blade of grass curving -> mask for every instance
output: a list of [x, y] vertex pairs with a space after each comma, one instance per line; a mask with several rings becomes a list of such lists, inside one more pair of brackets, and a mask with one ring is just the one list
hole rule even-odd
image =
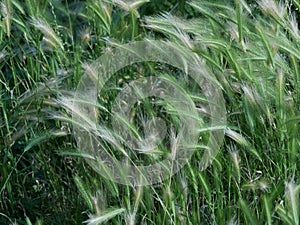
[[74, 178], [75, 183], [85, 201], [88, 206], [88, 207], [92, 212], [94, 208], [93, 205], [90, 193], [89, 192], [89, 188], [83, 184], [83, 182], [79, 176], [78, 178], [77, 174]]
[[271, 225], [272, 224], [271, 213], [270, 202], [267, 196], [265, 194], [263, 197], [263, 201], [264, 205], [265, 213], [267, 219], [266, 220], [268, 225]]
[[239, 201], [239, 205], [241, 206], [241, 210], [243, 211], [245, 219], [246, 219], [246, 222], [247, 220], [249, 224], [259, 224], [258, 221], [254, 215], [254, 214], [248, 206], [248, 205], [244, 200], [240, 198]]
[[268, 57], [267, 58], [267, 64], [272, 65], [273, 68], [274, 66], [274, 62], [273, 53], [271, 51], [270, 47], [268, 43], [269, 43], [266, 39], [266, 37], [262, 31], [261, 32], [261, 28], [257, 27], [258, 32], [261, 38], [263, 45], [264, 46]]
[[14, 170], [11, 170], [11, 171], [7, 177], [0, 191], [0, 194], [2, 194], [2, 193], [6, 187], [6, 185], [9, 181], [13, 173], [17, 167], [17, 166], [23, 157], [25, 153], [26, 153], [36, 145], [41, 143], [47, 140], [52, 137], [63, 136], [67, 135], [66, 134], [65, 132], [59, 131], [51, 131], [32, 139], [24, 149], [22, 153], [16, 161], [15, 165], [14, 166]]
[[235, 0], [236, 10], [237, 17], [237, 21], [239, 37], [239, 42], [242, 43], [243, 41], [243, 20], [242, 16], [243, 10], [241, 0]]

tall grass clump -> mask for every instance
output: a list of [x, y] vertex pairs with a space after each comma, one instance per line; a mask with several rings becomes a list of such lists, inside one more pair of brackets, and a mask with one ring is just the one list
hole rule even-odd
[[[299, 224], [299, 175], [300, 135], [299, 131], [300, 91], [299, 64], [300, 60], [299, 11], [299, 0], [285, 1], [268, 0], [250, 1], [241, 0], [223, 1], [131, 1], [111, 0], [71, 1], [6, 0], [1, 2], [0, 53], [0, 224], [233, 224]], [[225, 100], [227, 113], [227, 123], [224, 142], [219, 152], [207, 169], [203, 170], [200, 163], [209, 133], [201, 136], [192, 157], [178, 173], [159, 184], [145, 186], [121, 185], [101, 176], [86, 161], [96, 159], [92, 152], [79, 151], [73, 133], [72, 112], [88, 119], [72, 102], [76, 88], [84, 74], [98, 76], [93, 63], [104, 53], [112, 51], [129, 41], [160, 39], [179, 49], [187, 49], [191, 52], [190, 59], [196, 58], [206, 65], [216, 79]], [[157, 98], [147, 98], [134, 105], [128, 121], [120, 116], [119, 123], [135, 135], [136, 140], [144, 140], [143, 145], [135, 146], [137, 151], [130, 151], [114, 144], [115, 139], [119, 138], [126, 142], [126, 132], [116, 133], [109, 127], [105, 129], [94, 122], [79, 124], [81, 128], [103, 137], [102, 149], [117, 159], [127, 156], [124, 162], [140, 165], [141, 162], [150, 164], [176, 153], [178, 140], [180, 136], [180, 117], [171, 105]], [[196, 83], [186, 78], [185, 73], [169, 66], [150, 62], [135, 64], [118, 72], [106, 83], [95, 104], [95, 117], [107, 125], [111, 124], [115, 101], [120, 91], [134, 80], [156, 74], [171, 82], [187, 95], [187, 101], [193, 101], [198, 113], [194, 115], [200, 130], [213, 128], [202, 127], [209, 120], [208, 101]], [[156, 126], [151, 121], [157, 116], [161, 117], [167, 126], [165, 147], [154, 149]], [[151, 127], [154, 135], [146, 138], [142, 127]], [[85, 146], [92, 147], [92, 141]]]
[[57, 100], [59, 97], [71, 95], [82, 74], [83, 64], [98, 57], [106, 45], [103, 37], [125, 39], [133, 33], [130, 27], [125, 28], [125, 24], [132, 20], [124, 14], [113, 14], [114, 3], [110, 2], [94, 1], [83, 2], [71, 1], [67, 2], [55, 1], [28, 1], [6, 0], [1, 3], [0, 43], [1, 47], [0, 60], [1, 71], [0, 80], [0, 162], [0, 224], [29, 224], [33, 223], [40, 224], [76, 224], [86, 220], [88, 216], [81, 213], [86, 210], [81, 208], [84, 198], [78, 197], [79, 190], [73, 177], [79, 171], [85, 171], [84, 166], [81, 162], [82, 156], [73, 151], [75, 147], [69, 121], [58, 121], [56, 115], [63, 111]]
[[[174, 41], [191, 49], [206, 61], [223, 87], [228, 115], [228, 131], [225, 132], [228, 138], [225, 142], [223, 151], [217, 157], [220, 167], [210, 168], [226, 175], [222, 178], [207, 176], [211, 188], [210, 193], [215, 193], [215, 199], [206, 199], [206, 204], [212, 206], [210, 217], [215, 219], [214, 223], [221, 224], [234, 220], [240, 223], [253, 223], [266, 222], [270, 224], [279, 224], [283, 221], [298, 224], [297, 216], [292, 216], [298, 209], [291, 210], [287, 220], [278, 209], [279, 204], [283, 204], [288, 212], [292, 202], [291, 198], [281, 201], [287, 193], [285, 191], [285, 182], [294, 182], [299, 183], [299, 106], [299, 49], [299, 32], [296, 18], [298, 11], [291, 11], [292, 6], [289, 2], [265, 1], [257, 1], [255, 12], [253, 8], [244, 1], [236, 1], [224, 4], [220, 2], [194, 1], [187, 3], [199, 14], [191, 19], [179, 18], [169, 14], [145, 18], [146, 27]], [[189, 38], [188, 45], [185, 37]], [[221, 208], [219, 204], [225, 204]]]

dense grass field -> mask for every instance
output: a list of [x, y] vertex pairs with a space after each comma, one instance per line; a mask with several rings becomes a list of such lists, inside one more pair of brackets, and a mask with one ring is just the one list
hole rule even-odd
[[[300, 17], [300, 0], [260, 0], [256, 1], [238, 0], [196, 0], [190, 1], [140, 0], [136, 1], [112, 0], [63, 1], [59, 0], [1, 0], [0, 52], [0, 224], [103, 224], [246, 224], [281, 224], [300, 225], [300, 131], [300, 35], [298, 22]], [[115, 158], [149, 165], [173, 154], [176, 141], [189, 130], [182, 129], [181, 114], [162, 99], [148, 97], [134, 104], [128, 120], [121, 119], [125, 132], [118, 133], [112, 129], [113, 111], [120, 92], [128, 84], [136, 80], [158, 75], [175, 86], [188, 102], [193, 102], [194, 111], [183, 108], [189, 118], [193, 118], [197, 130], [206, 131], [198, 134], [196, 142], [190, 146], [195, 152], [180, 171], [159, 183], [144, 185], [121, 184], [99, 172], [100, 163], [95, 160], [97, 153], [87, 147], [80, 148], [73, 131], [77, 121], [75, 116], [82, 112], [73, 106], [72, 100], [83, 77], [98, 75], [93, 63], [101, 56], [121, 47], [134, 54], [141, 54], [125, 45], [134, 41], [160, 40], [178, 50], [182, 64], [186, 66], [186, 71], [158, 62], [146, 62], [136, 63], [119, 71], [106, 82], [97, 99], [94, 125], [101, 122], [108, 129], [96, 128], [93, 133], [102, 135], [104, 140], [101, 148]], [[193, 59], [197, 59], [200, 64], [194, 64], [192, 69], [207, 68], [220, 92], [226, 111], [226, 126], [216, 129], [210, 122], [214, 119], [209, 107], [217, 102], [208, 100], [207, 90], [201, 88], [186, 74]], [[143, 126], [154, 127], [148, 121], [158, 115], [167, 127], [164, 141], [154, 150], [148, 151], [147, 133], [143, 133]], [[205, 149], [215, 132], [224, 136], [219, 150], [206, 169], [201, 163]], [[140, 153], [117, 145], [114, 139], [132, 131], [143, 142], [139, 146]], [[84, 115], [79, 127], [88, 131], [87, 119]], [[157, 53], [167, 51], [163, 47], [157, 46]], [[153, 84], [150, 89], [160, 87]]]

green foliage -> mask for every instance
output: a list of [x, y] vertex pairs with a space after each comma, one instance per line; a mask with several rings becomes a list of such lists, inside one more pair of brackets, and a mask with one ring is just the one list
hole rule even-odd
[[[299, 224], [299, 161], [300, 137], [299, 128], [300, 80], [299, 73], [300, 51], [300, 35], [297, 22], [299, 18], [299, 1], [246, 1], [242, 0], [226, 1], [139, 1], [140, 5], [119, 0], [113, 1], [91, 0], [87, 1], [25, 0], [6, 0], [1, 2], [0, 50], [0, 224], [80, 224], [84, 221], [89, 224], [109, 223], [116, 224]], [[141, 187], [122, 186], [105, 179], [88, 166], [83, 159], [93, 157], [78, 152], [72, 133], [72, 122], [68, 106], [60, 100], [71, 96], [88, 65], [109, 49], [121, 44], [146, 38], [167, 39], [192, 51], [204, 60], [221, 85], [226, 103], [228, 124], [225, 133], [226, 137], [222, 148], [210, 167], [204, 171], [200, 171], [199, 164], [202, 154], [197, 150], [192, 158], [180, 172], [160, 185]], [[112, 101], [120, 87], [141, 75], [137, 65], [135, 70], [125, 70], [109, 82], [120, 85], [114, 90], [105, 90], [106, 98], [99, 99], [102, 119], [109, 117]], [[155, 110], [149, 101], [144, 101], [143, 113], [150, 114]], [[150, 63], [143, 65], [150, 73], [156, 70], [156, 65]], [[189, 82], [181, 84], [192, 92], [194, 86]], [[173, 78], [181, 78], [177, 70]], [[162, 71], [171, 71], [159, 65]], [[169, 123], [175, 122], [165, 116]], [[143, 122], [140, 117], [136, 121]]]

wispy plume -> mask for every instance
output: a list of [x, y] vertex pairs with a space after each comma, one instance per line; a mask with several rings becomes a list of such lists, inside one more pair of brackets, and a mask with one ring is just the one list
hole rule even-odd
[[193, 22], [189, 21], [189, 22], [182, 20], [172, 15], [165, 13], [164, 14], [154, 17], [148, 17], [145, 19], [146, 23], [146, 27], [150, 28], [151, 29], [156, 30], [165, 34], [169, 34], [167, 35], [174, 40], [184, 44], [187, 48], [193, 49], [194, 45], [193, 41], [189, 36], [187, 32], [191, 31], [195, 25]]
[[89, 225], [96, 225], [105, 223], [109, 220], [124, 212], [125, 210], [124, 208], [120, 208], [118, 209], [109, 209], [102, 213], [103, 214], [98, 216], [94, 215], [89, 215], [90, 218], [83, 223], [85, 223]]
[[117, 0], [113, 0], [111, 1], [119, 7], [125, 10], [125, 11], [134, 13], [137, 17], [141, 17], [140, 16], [138, 12], [137, 9], [144, 4], [150, 1], [151, 0], [145, 0], [129, 1]]
[[43, 38], [44, 42], [48, 44], [50, 47], [55, 49], [56, 48], [64, 49], [63, 44], [61, 40], [57, 35], [55, 32], [48, 23], [44, 20], [40, 18], [33, 18], [32, 21], [32, 25], [42, 32], [44, 36]]
[[289, 23], [290, 30], [293, 36], [297, 39], [299, 39], [300, 38], [298, 26], [298, 22], [295, 15], [292, 15], [290, 18], [290, 25]]
[[230, 33], [232, 39], [236, 41], [240, 40], [239, 39], [239, 35], [238, 28], [237, 24], [230, 22], [228, 24], [228, 29]]
[[80, 33], [81, 41], [83, 44], [89, 43], [91, 40], [91, 36], [92, 38], [90, 28], [86, 27], [88, 28], [84, 28]]
[[273, 0], [262, 0], [258, 2], [258, 3], [263, 12], [268, 15], [276, 17], [280, 19], [284, 19], [284, 17], [286, 14], [286, 7], [284, 3], [280, 2], [278, 3]]

